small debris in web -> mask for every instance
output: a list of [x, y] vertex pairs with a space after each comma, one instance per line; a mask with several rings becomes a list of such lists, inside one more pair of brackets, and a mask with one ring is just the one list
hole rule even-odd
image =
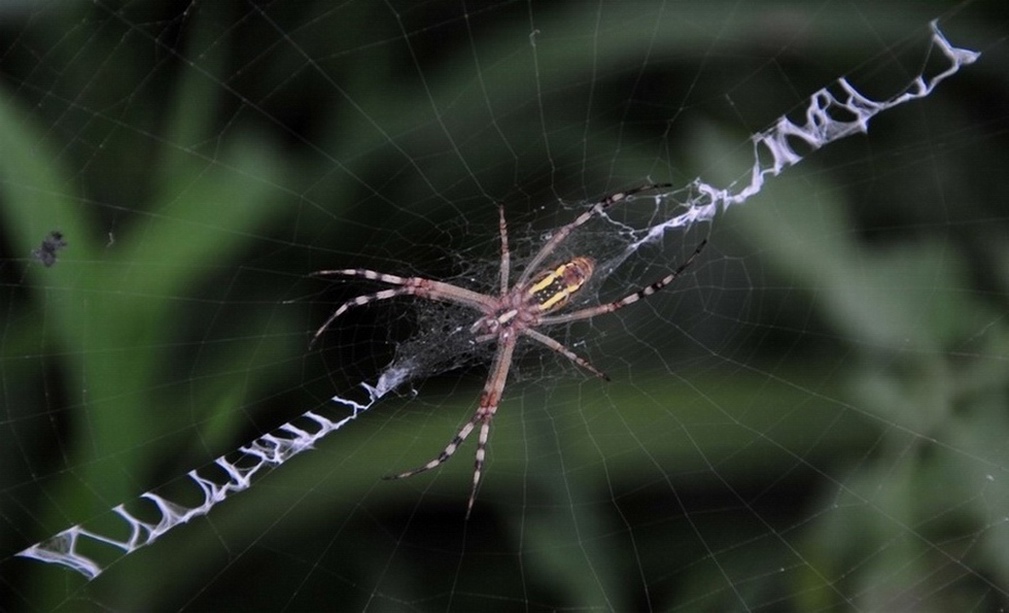
[[57, 252], [61, 249], [65, 248], [68, 244], [64, 239], [62, 233], [57, 230], [53, 230], [44, 238], [39, 248], [32, 251], [33, 257], [48, 268], [54, 265], [57, 260]]

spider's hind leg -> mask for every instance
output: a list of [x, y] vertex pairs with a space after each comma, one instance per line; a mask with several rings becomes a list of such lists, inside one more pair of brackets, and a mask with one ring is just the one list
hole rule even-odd
[[448, 461], [473, 431], [479, 422], [480, 432], [475, 457], [472, 490], [467, 507], [466, 518], [468, 519], [473, 507], [477, 490], [481, 477], [486, 454], [486, 447], [489, 437], [490, 423], [494, 412], [485, 410], [483, 406], [459, 432], [438, 456], [422, 466], [394, 475], [383, 477], [384, 479], [391, 480], [407, 478], [435, 468]]
[[391, 480], [407, 478], [435, 468], [439, 466], [450, 459], [465, 440], [472, 432], [476, 425], [481, 420], [481, 416], [478, 412], [470, 421], [466, 423], [440, 454], [427, 463], [419, 467], [397, 474], [384, 477], [384, 479]]
[[481, 479], [486, 455], [486, 449], [489, 438], [490, 424], [498, 408], [511, 363], [516, 341], [516, 336], [505, 336], [498, 348], [492, 368], [484, 387], [479, 406], [473, 416], [462, 428], [438, 456], [423, 466], [385, 478], [390, 479], [406, 478], [437, 467], [446, 462], [479, 424], [480, 429], [475, 456], [472, 488], [468, 503], [466, 517], [468, 518], [472, 509]]

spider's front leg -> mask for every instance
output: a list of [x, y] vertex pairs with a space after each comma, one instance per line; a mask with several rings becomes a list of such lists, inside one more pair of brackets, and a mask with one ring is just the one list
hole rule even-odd
[[309, 343], [310, 348], [333, 322], [350, 308], [364, 305], [377, 301], [405, 295], [431, 300], [459, 304], [483, 311], [492, 307], [495, 303], [493, 297], [451, 284], [420, 277], [404, 277], [363, 269], [342, 269], [340, 270], [322, 270], [312, 273], [313, 276], [330, 276], [335, 275], [354, 276], [376, 281], [397, 287], [359, 296], [344, 303], [317, 329]]
[[639, 193], [650, 190], [659, 190], [673, 186], [668, 183], [660, 183], [656, 184], [645, 184], [629, 190], [612, 193], [597, 202], [572, 221], [557, 230], [528, 264], [525, 271], [519, 281], [518, 285], [524, 285], [555, 250], [571, 233], [594, 217], [604, 214], [606, 210], [615, 205], [625, 201]]

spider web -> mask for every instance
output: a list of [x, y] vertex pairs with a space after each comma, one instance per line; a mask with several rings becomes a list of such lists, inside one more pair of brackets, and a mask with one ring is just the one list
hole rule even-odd
[[[998, 2], [649, 3], [366, 3], [337, 5], [278, 2], [14, 2], [0, 6], [0, 199], [3, 287], [0, 363], [0, 609], [428, 609], [996, 610], [1009, 604], [1006, 311], [1006, 22]], [[376, 288], [368, 282], [313, 279], [314, 269], [355, 267], [448, 280], [485, 293], [497, 290], [497, 204], [505, 206], [515, 278], [545, 239], [605, 194], [653, 182], [672, 184], [621, 203], [572, 234], [556, 256], [593, 255], [601, 271], [576, 305], [610, 302], [669, 273], [706, 237], [709, 247], [675, 285], [618, 313], [547, 331], [614, 379], [603, 384], [551, 352], [523, 346], [493, 426], [484, 481], [471, 520], [463, 521], [472, 468], [472, 441], [438, 471], [393, 483], [380, 478], [429, 460], [476, 407], [490, 351], [453, 340], [472, 312], [411, 299], [383, 301], [347, 312], [310, 352], [309, 336], [339, 303]]]

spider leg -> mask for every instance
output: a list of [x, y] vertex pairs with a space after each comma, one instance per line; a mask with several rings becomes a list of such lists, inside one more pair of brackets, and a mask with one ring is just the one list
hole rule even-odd
[[564, 315], [543, 317], [540, 321], [540, 325], [553, 325], [590, 318], [602, 314], [612, 312], [629, 305], [651, 295], [672, 283], [692, 264], [707, 244], [707, 239], [703, 239], [690, 257], [670, 274], [655, 282], [625, 297], [614, 302], [582, 309]]
[[561, 343], [552, 338], [533, 329], [524, 329], [523, 334], [544, 345], [567, 358], [576, 364], [584, 368], [596, 376], [608, 381], [610, 380], [609, 376], [595, 368], [591, 363], [576, 354]]
[[407, 478], [435, 468], [450, 459], [461, 445], [469, 436], [482, 418], [479, 410], [462, 428], [439, 455], [422, 466], [393, 475], [383, 477], [383, 479], [392, 480]]
[[672, 184], [649, 184], [640, 186], [627, 191], [613, 193], [598, 202], [571, 222], [556, 231], [529, 263], [519, 281], [518, 285], [524, 285], [535, 272], [539, 270], [541, 264], [571, 232], [588, 221], [593, 217], [600, 214], [613, 205], [623, 201], [629, 197], [646, 190], [672, 187]]
[[510, 253], [507, 234], [507, 226], [503, 206], [499, 206], [499, 226], [501, 245], [500, 284], [500, 289], [501, 295], [507, 294], [509, 288], [508, 284], [509, 280], [510, 264]]
[[315, 276], [339, 275], [360, 277], [393, 285], [398, 287], [359, 296], [342, 304], [313, 335], [309, 345], [310, 349], [331, 323], [350, 308], [403, 295], [410, 295], [427, 299], [464, 305], [483, 311], [493, 307], [495, 298], [451, 284], [418, 277], [403, 277], [362, 269], [343, 269], [341, 270], [321, 270], [311, 274]]
[[353, 306], [360, 306], [372, 302], [386, 299], [401, 295], [408, 295], [414, 293], [405, 288], [383, 290], [372, 294], [362, 295], [344, 303], [319, 327], [313, 335], [309, 343], [309, 348], [312, 348], [319, 338], [332, 323], [341, 315]]
[[499, 346], [489, 375], [483, 390], [477, 411], [437, 457], [420, 467], [387, 477], [385, 479], [398, 479], [407, 478], [437, 467], [449, 460], [458, 448], [479, 424], [480, 428], [475, 457], [471, 494], [468, 501], [466, 516], [468, 518], [472, 509], [482, 474], [491, 422], [498, 407], [512, 361], [516, 338], [513, 334], [504, 338]]

